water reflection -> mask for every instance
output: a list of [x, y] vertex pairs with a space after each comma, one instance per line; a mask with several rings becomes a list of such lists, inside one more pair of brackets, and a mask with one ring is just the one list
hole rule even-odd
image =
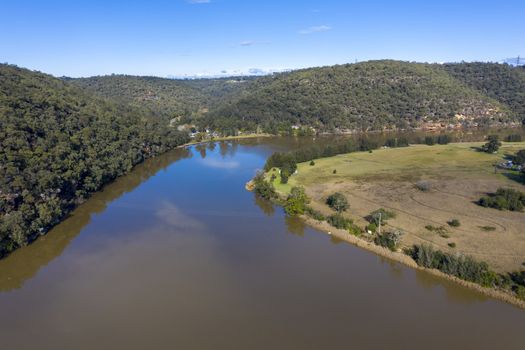
[[462, 304], [467, 303], [475, 303], [489, 300], [489, 298], [482, 294], [474, 292], [471, 290], [446, 279], [438, 277], [421, 270], [416, 270], [415, 274], [418, 285], [428, 290], [443, 290], [445, 293], [449, 301]]
[[275, 213], [275, 207], [273, 203], [258, 196], [253, 196], [255, 204], [260, 208], [262, 212], [268, 216], [273, 216]]
[[298, 236], [303, 237], [305, 233], [305, 230], [307, 226], [303, 220], [297, 217], [293, 217], [286, 215], [285, 218], [285, 222], [288, 232]]
[[29, 246], [16, 251], [8, 257], [0, 261], [0, 291], [6, 291], [21, 288], [26, 280], [31, 279], [40, 269], [62, 253], [71, 242], [90, 222], [93, 215], [104, 212], [110, 203], [124, 194], [133, 190], [149, 178], [176, 161], [191, 157], [191, 152], [187, 149], [178, 149], [164, 155], [151, 159], [135, 167], [131, 173], [106, 186], [102, 191], [95, 194], [85, 203], [77, 208], [69, 217], [50, 231], [46, 236], [42, 237]]

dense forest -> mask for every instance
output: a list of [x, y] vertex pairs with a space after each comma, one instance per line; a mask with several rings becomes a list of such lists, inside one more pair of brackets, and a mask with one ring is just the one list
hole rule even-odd
[[188, 141], [188, 135], [176, 131], [152, 116], [148, 111], [94, 96], [60, 79], [8, 65], [0, 65], [0, 257], [21, 246], [26, 244], [45, 232], [92, 193], [113, 179], [131, 170], [133, 166], [149, 158]]
[[183, 123], [199, 117], [221, 102], [233, 96], [239, 96], [247, 89], [254, 78], [246, 77], [237, 77], [210, 79], [195, 79], [181, 80], [152, 77], [144, 77], [121, 75], [112, 75], [87, 78], [73, 79], [65, 79], [73, 84], [90, 91], [99, 96], [118, 100], [139, 107], [147, 108], [153, 115], [170, 120], [180, 116]]
[[[348, 129], [371, 130], [417, 127], [439, 123], [469, 126], [492, 125], [522, 120], [525, 115], [524, 69], [497, 64], [458, 64], [444, 65], [413, 63], [394, 61], [371, 61], [361, 63], [300, 70], [258, 79], [249, 88], [244, 95], [224, 102], [208, 114], [205, 122], [214, 129], [224, 130], [239, 129], [255, 130], [261, 127], [267, 132], [276, 133], [294, 125], [307, 125], [322, 131], [332, 131]], [[487, 78], [478, 79], [480, 75]]]
[[478, 63], [462, 63], [458, 64], [447, 64], [443, 65], [444, 69], [450, 74], [459, 80], [471, 87], [509, 107], [518, 116], [525, 118], [525, 66], [515, 67], [504, 64]]

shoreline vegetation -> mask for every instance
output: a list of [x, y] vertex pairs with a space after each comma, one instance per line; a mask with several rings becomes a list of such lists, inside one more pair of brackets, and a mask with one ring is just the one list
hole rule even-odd
[[[353, 202], [348, 203], [346, 197], [338, 192], [326, 197], [325, 183], [333, 181], [336, 189], [344, 189], [345, 178], [346, 174], [342, 164], [355, 162], [348, 166], [363, 167], [356, 159], [377, 152], [389, 152], [395, 150], [400, 152], [438, 149], [437, 154], [445, 153], [446, 149], [456, 150], [458, 144], [449, 144], [450, 139], [442, 139], [440, 143], [437, 139], [423, 142], [427, 145], [441, 144], [435, 147], [423, 146], [409, 147], [408, 142], [390, 142], [388, 146], [378, 151], [378, 145], [345, 143], [295, 151], [287, 153], [276, 153], [269, 157], [263, 172], [258, 173], [256, 177], [246, 184], [246, 189], [284, 208], [287, 215], [300, 217], [310, 226], [344, 241], [410, 267], [426, 271], [434, 275], [450, 280], [494, 298], [525, 309], [525, 271], [515, 272], [506, 271], [499, 268], [496, 273], [489, 264], [460, 252], [468, 246], [468, 242], [452, 242], [467, 223], [451, 217], [444, 226], [437, 227], [430, 225], [426, 226], [427, 236], [435, 237], [446, 249], [430, 241], [422, 243], [398, 227], [401, 220], [395, 219], [396, 213], [381, 208], [360, 219], [342, 214], [348, 209], [351, 213]], [[489, 158], [489, 168], [486, 174], [497, 171], [497, 167], [490, 166], [490, 162], [501, 157], [485, 149], [494, 137], [490, 137], [487, 144], [478, 143], [469, 145], [475, 157]], [[479, 226], [481, 231], [490, 232], [495, 231], [496, 227]], [[307, 181], [310, 169], [316, 173], [317, 179]], [[336, 166], [324, 169], [330, 160], [339, 160]], [[395, 168], [393, 173], [386, 172], [389, 178], [403, 173]], [[358, 179], [362, 183], [368, 182], [364, 172]], [[427, 182], [424, 187], [421, 181], [421, 188], [415, 191], [428, 191]], [[476, 171], [481, 171], [486, 162], [482, 165], [475, 163]], [[481, 203], [470, 204], [479, 206], [479, 210], [495, 210], [484, 208]], [[515, 147], [525, 148], [525, 144], [519, 142]], [[504, 144], [506, 151], [516, 149]], [[345, 157], [351, 154], [355, 156], [351, 160]], [[386, 222], [392, 218], [394, 226]], [[409, 243], [401, 244], [401, 237]], [[513, 215], [524, 215], [513, 211]], [[378, 225], [384, 229], [378, 232]], [[461, 163], [464, 167], [470, 163]], [[519, 191], [510, 191], [514, 195]]]

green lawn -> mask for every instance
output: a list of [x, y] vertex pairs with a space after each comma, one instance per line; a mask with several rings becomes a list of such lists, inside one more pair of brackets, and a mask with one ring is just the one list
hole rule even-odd
[[[298, 164], [298, 173], [291, 177], [287, 185], [280, 184], [278, 169], [274, 172], [277, 177], [274, 182], [276, 189], [281, 192], [286, 193], [294, 186], [299, 185], [306, 186], [317, 183], [336, 182], [348, 180], [385, 181], [416, 181], [421, 177], [434, 178], [454, 177], [458, 175], [480, 178], [481, 177], [496, 177], [506, 179], [499, 169], [496, 175], [494, 171], [494, 164], [501, 162], [506, 154], [514, 154], [521, 149], [525, 149], [525, 142], [517, 143], [504, 143], [497, 154], [489, 154], [475, 150], [484, 143], [460, 143], [430, 146], [424, 145], [415, 145], [403, 148], [383, 149], [375, 150], [371, 153], [367, 152], [356, 152], [327, 158], [317, 159], [314, 166], [310, 166], [309, 162]], [[338, 170], [336, 174], [332, 174], [334, 170]]]

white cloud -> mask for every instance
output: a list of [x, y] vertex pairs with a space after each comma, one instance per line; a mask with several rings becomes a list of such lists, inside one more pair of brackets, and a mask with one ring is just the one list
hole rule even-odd
[[240, 167], [240, 163], [236, 161], [232, 161], [218, 160], [210, 158], [204, 158], [206, 159], [201, 159], [200, 162], [204, 165], [212, 168], [221, 169], [229, 169], [227, 170], [235, 169]]
[[190, 4], [206, 4], [211, 3], [211, 0], [188, 0], [186, 1]]
[[255, 42], [254, 41], [246, 40], [248, 41], [243, 41], [238, 44], [241, 46], [251, 46], [255, 44]]
[[329, 26], [325, 25], [321, 25], [319, 26], [313, 26], [306, 29], [300, 30], [299, 33], [300, 34], [306, 35], [309, 34], [317, 33], [330, 31], [332, 28]]

